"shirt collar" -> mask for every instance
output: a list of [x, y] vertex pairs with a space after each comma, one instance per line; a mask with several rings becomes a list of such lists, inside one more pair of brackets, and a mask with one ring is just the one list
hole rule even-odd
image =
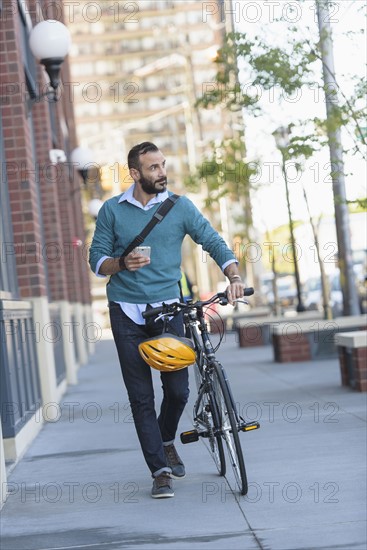
[[138, 201], [134, 198], [133, 194], [135, 186], [135, 182], [119, 197], [118, 203], [126, 201], [142, 209], [147, 210], [155, 204], [163, 202], [169, 195], [167, 190], [164, 192], [156, 195], [144, 206]]

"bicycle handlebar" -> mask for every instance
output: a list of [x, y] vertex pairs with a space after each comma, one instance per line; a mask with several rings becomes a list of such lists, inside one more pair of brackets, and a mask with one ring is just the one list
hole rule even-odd
[[[168, 305], [164, 306], [161, 306], [150, 309], [148, 311], [144, 311], [142, 314], [143, 318], [146, 319], [157, 316], [158, 315], [163, 312], [163, 311]], [[178, 303], [180, 302], [176, 302], [176, 304]]]
[[250, 296], [254, 294], [254, 289], [253, 287], [249, 287], [244, 289], [244, 296]]
[[[155, 317], [162, 313], [173, 314], [183, 309], [197, 309], [206, 305], [213, 303], [218, 299], [222, 306], [228, 304], [227, 292], [221, 292], [214, 295], [208, 300], [204, 301], [200, 301], [188, 303], [175, 302], [171, 304], [164, 304], [161, 306], [156, 307], [142, 313], [143, 319], [148, 319], [152, 317]], [[244, 288], [244, 296], [250, 296], [254, 294], [254, 290], [252, 287]]]

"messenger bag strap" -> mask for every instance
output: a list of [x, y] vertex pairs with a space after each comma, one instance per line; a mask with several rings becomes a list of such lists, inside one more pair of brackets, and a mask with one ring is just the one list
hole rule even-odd
[[135, 237], [133, 241], [129, 244], [120, 257], [121, 258], [125, 257], [144, 241], [147, 236], [157, 224], [161, 222], [175, 204], [180, 197], [180, 195], [172, 194], [162, 203], [154, 214], [152, 218], [148, 223], [143, 229], [140, 234]]

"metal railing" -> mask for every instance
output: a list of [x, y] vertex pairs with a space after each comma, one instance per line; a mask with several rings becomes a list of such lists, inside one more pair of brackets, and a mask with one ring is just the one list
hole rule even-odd
[[37, 338], [41, 337], [34, 322], [31, 303], [26, 301], [0, 300], [0, 377], [1, 387], [0, 394], [2, 429], [4, 438], [14, 437], [33, 415], [41, 405], [41, 396], [36, 345]]
[[63, 345], [63, 330], [66, 328], [62, 326], [61, 314], [59, 306], [55, 304], [49, 304], [50, 320], [50, 330], [48, 336], [53, 344], [55, 361], [56, 380], [58, 386], [66, 377], [66, 368], [64, 352]]

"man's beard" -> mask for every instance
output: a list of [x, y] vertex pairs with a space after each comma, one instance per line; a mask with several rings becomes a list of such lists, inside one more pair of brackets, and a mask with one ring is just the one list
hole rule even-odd
[[[149, 194], [155, 195], [162, 192], [166, 191], [167, 182], [167, 178], [163, 178], [154, 182], [152, 182], [144, 177], [140, 172], [140, 177], [139, 182], [141, 185], [142, 189], [145, 193], [151, 195]], [[155, 186], [160, 183], [164, 183], [165, 184], [163, 188], [158, 190]]]

